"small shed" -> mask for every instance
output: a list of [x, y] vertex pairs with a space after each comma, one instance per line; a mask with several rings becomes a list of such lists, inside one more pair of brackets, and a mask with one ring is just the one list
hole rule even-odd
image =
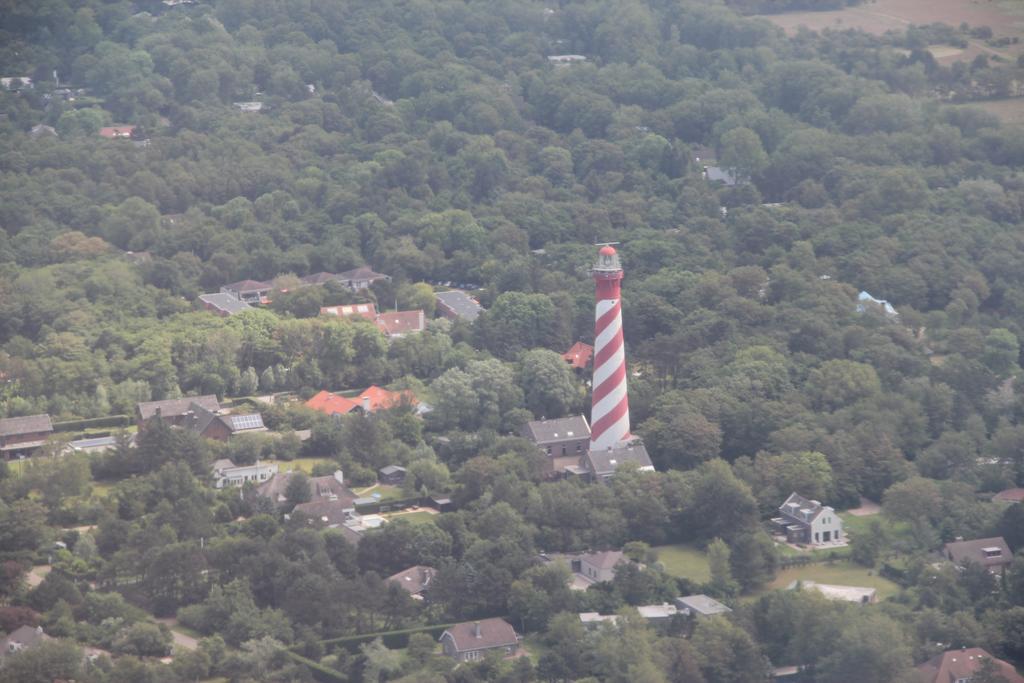
[[402, 485], [406, 477], [406, 468], [395, 465], [389, 465], [382, 468], [378, 471], [378, 479], [381, 484], [392, 485]]

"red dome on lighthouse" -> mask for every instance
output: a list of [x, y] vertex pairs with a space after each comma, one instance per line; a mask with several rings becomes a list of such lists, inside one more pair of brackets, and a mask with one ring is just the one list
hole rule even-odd
[[611, 256], [616, 254], [616, 251], [614, 247], [610, 245], [606, 245], [601, 248], [599, 252], [601, 256]]

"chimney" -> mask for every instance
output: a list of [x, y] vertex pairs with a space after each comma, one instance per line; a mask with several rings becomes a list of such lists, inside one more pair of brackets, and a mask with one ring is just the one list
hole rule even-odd
[[369, 413], [371, 411], [370, 398], [365, 395], [362, 399], [362, 408], [365, 413]]
[[473, 633], [475, 638], [482, 638], [480, 621], [474, 622]]
[[341, 470], [336, 470], [333, 475], [335, 480], [340, 484], [344, 484], [343, 471]]

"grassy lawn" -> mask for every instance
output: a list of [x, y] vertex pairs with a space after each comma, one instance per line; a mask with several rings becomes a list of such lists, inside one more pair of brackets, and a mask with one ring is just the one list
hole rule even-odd
[[710, 569], [706, 554], [695, 547], [687, 544], [675, 544], [655, 547], [659, 560], [664, 566], [667, 573], [676, 577], [689, 579], [696, 582], [705, 582], [710, 580]]
[[399, 519], [405, 520], [413, 524], [420, 524], [425, 523], [433, 519], [437, 515], [422, 511], [407, 513], [403, 514], [387, 515], [386, 516], [389, 521], [393, 521]]
[[116, 482], [100, 482], [94, 481], [91, 482], [92, 494], [97, 497], [105, 498], [109, 496]]
[[780, 557], [810, 557], [815, 561], [824, 561], [833, 557], [847, 557], [850, 552], [850, 547], [846, 547], [819, 549], [810, 549], [802, 551], [785, 544], [778, 543], [774, 544]]
[[381, 502], [385, 502], [391, 500], [397, 500], [405, 497], [401, 487], [390, 485], [381, 485], [380, 484], [364, 489], [359, 489], [355, 491], [360, 497], [371, 497], [375, 493], [379, 493]]
[[897, 593], [899, 589], [896, 584], [880, 576], [874, 571], [848, 561], [839, 561], [829, 564], [815, 564], [781, 570], [774, 581], [767, 586], [760, 594], [768, 590], [784, 589], [795, 580], [804, 581], [810, 580], [819, 583], [840, 585], [872, 587], [877, 589], [879, 599], [885, 599]]
[[307, 474], [311, 474], [313, 467], [318, 464], [323, 463], [332, 463], [332, 461], [319, 458], [297, 458], [291, 461], [271, 460], [260, 461], [270, 463], [277, 463], [280, 472], [284, 472], [296, 470], [301, 470]]

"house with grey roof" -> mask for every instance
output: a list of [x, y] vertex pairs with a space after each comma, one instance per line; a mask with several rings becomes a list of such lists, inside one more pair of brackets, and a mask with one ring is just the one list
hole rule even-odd
[[346, 271], [337, 275], [337, 280], [352, 290], [356, 291], [368, 289], [374, 283], [380, 281], [390, 281], [391, 277], [387, 275], [373, 271], [369, 266], [363, 266]]
[[469, 322], [475, 321], [484, 310], [479, 303], [465, 292], [460, 290], [451, 290], [443, 292], [437, 292], [435, 295], [438, 313], [451, 320], [463, 320]]
[[[343, 471], [339, 470], [332, 475], [308, 478], [312, 503], [321, 500], [341, 502], [341, 510], [355, 509], [354, 501], [358, 498], [344, 483]], [[269, 479], [256, 487], [256, 493], [268, 498], [278, 504], [286, 503], [285, 493], [289, 482], [296, 472], [289, 471], [276, 473]]]
[[675, 606], [683, 613], [697, 618], [708, 617], [728, 613], [732, 611], [729, 607], [714, 599], [704, 594], [697, 594], [688, 596], [675, 598], [674, 602]]
[[578, 466], [581, 458], [585, 455], [589, 447], [590, 435], [590, 427], [585, 417], [581, 415], [562, 418], [530, 421], [520, 428], [520, 435], [532, 442], [546, 455], [545, 472], [549, 474], [561, 473], [571, 466]]
[[397, 585], [410, 594], [415, 600], [423, 600], [437, 572], [435, 568], [421, 565], [417, 565], [397, 573], [387, 578], [387, 582]]
[[243, 280], [222, 286], [219, 292], [228, 294], [243, 302], [250, 303], [266, 303], [272, 288], [272, 283], [250, 280]]
[[42, 642], [52, 638], [44, 633], [42, 626], [31, 627], [33, 626], [23, 625], [13, 631], [6, 636], [0, 644], [0, 664], [4, 657], [23, 651], [28, 650]]
[[785, 536], [787, 543], [815, 546], [828, 546], [845, 545], [845, 537], [842, 520], [832, 507], [822, 505], [819, 501], [806, 499], [794, 492], [787, 499], [779, 509], [779, 515], [771, 520], [775, 533]]
[[0, 418], [0, 454], [5, 458], [21, 455], [29, 455], [45, 444], [46, 440], [53, 432], [53, 428], [49, 414], [37, 414], [28, 416]]
[[640, 439], [634, 439], [627, 442], [623, 442], [613, 447], [605, 449], [592, 449], [587, 452], [580, 465], [581, 472], [568, 471], [575, 473], [581, 473], [592, 481], [602, 483], [607, 482], [624, 463], [631, 463], [641, 471], [656, 471], [645, 447]]
[[502, 618], [491, 618], [479, 621], [456, 624], [443, 632], [439, 640], [446, 655], [460, 662], [480, 660], [490, 652], [498, 652], [508, 656], [515, 655], [519, 648], [519, 637], [512, 626]]
[[573, 574], [570, 586], [573, 590], [587, 590], [593, 583], [612, 581], [620, 566], [631, 561], [619, 550], [604, 550], [593, 552], [540, 554], [539, 559], [543, 562], [550, 562], [562, 564]]
[[1005, 540], [1002, 536], [994, 537], [970, 540], [960, 540], [945, 544], [944, 551], [945, 557], [959, 567], [964, 567], [970, 562], [986, 568], [993, 574], [1002, 574], [1013, 561], [1013, 555], [1010, 551]]
[[183, 426], [189, 413], [193, 410], [192, 404], [196, 404], [209, 411], [217, 413], [220, 409], [220, 405], [216, 395], [203, 395], [137, 403], [136, 414], [138, 426], [142, 427], [145, 422], [158, 415], [167, 423], [174, 426]]
[[247, 310], [251, 310], [252, 306], [248, 303], [239, 299], [232, 294], [222, 292], [201, 294], [198, 298], [203, 308], [220, 316], [225, 317], [237, 314]]
[[186, 415], [182, 426], [206, 438], [225, 441], [234, 436], [244, 433], [255, 433], [268, 431], [264, 424], [260, 413], [228, 414], [212, 410], [196, 402], [192, 402]]

